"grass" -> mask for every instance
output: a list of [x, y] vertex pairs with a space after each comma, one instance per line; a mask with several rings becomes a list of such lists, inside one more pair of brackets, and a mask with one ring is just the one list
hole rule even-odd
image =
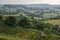
[[11, 36], [6, 36], [8, 35], [4, 36], [0, 36], [0, 40], [27, 40], [25, 39], [19, 38], [15, 37], [15, 38]]
[[[15, 26], [15, 27], [9, 26], [4, 24], [3, 22], [0, 22], [0, 40], [27, 40], [27, 39], [30, 39], [31, 37], [34, 38], [35, 37], [38, 36], [37, 34], [38, 34], [39, 31], [38, 30], [34, 30], [34, 29], [26, 29], [21, 27], [23, 27]], [[39, 35], [40, 35], [40, 34]]]
[[56, 19], [58, 20], [53, 20], [45, 21], [45, 23], [50, 23], [56, 25], [60, 25], [60, 19]]

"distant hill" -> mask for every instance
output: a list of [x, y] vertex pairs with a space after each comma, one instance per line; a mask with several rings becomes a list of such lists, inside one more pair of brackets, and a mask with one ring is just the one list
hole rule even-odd
[[4, 5], [0, 4], [0, 8], [1, 7]]
[[50, 6], [49, 4], [31, 4], [26, 6], [29, 6], [27, 7], [38, 8], [46, 8]]
[[19, 7], [17, 8], [21, 7], [26, 8], [26, 6], [24, 5], [16, 5], [10, 4], [8, 5], [9, 4], [5, 5], [2, 7], [14, 8]]
[[21, 7], [25, 8], [29, 7], [34, 8], [50, 8], [48, 7], [60, 8], [60, 5], [56, 5], [44, 4], [27, 4], [23, 5], [23, 4], [18, 5], [16, 4], [17, 5], [13, 4], [9, 4], [1, 5], [0, 3], [0, 7], [3, 7], [1, 6], [6, 7], [12, 8], [17, 7]]
[[52, 7], [56, 8], [60, 7], [60, 5], [56, 5], [44, 4], [29, 4], [31, 5], [27, 5], [28, 7], [37, 8], [47, 8]]

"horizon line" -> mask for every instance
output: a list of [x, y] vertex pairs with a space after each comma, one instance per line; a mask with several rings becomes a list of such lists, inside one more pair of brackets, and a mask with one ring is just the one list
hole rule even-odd
[[[28, 4], [30, 3], [26, 4], [19, 4], [13, 3], [10, 3], [6, 4], [0, 4], [1, 5], [34, 5], [32, 4]], [[53, 4], [43, 3], [39, 3], [42, 4], [53, 5], [60, 5], [60, 4]], [[36, 2], [36, 4], [37, 4], [37, 3]]]

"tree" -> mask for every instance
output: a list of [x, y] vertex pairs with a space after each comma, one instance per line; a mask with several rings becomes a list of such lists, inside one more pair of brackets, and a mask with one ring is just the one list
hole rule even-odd
[[24, 28], [28, 28], [30, 24], [30, 22], [28, 18], [25, 18], [21, 19], [18, 23], [18, 25], [24, 27]]
[[55, 25], [52, 30], [56, 30], [56, 32], [59, 28], [59, 25]]
[[16, 18], [12, 16], [10, 16], [5, 20], [5, 24], [12, 26], [15, 26], [16, 24]]
[[38, 30], [44, 30], [45, 26], [45, 24], [41, 22], [39, 22], [36, 27]]
[[45, 23], [45, 27], [49, 29], [51, 29], [55, 26], [54, 25], [49, 23]]

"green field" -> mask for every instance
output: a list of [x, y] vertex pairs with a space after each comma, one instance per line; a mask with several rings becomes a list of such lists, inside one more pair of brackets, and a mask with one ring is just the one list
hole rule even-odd
[[60, 19], [57, 19], [55, 20], [44, 21], [47, 23], [50, 23], [56, 25], [60, 25]]

